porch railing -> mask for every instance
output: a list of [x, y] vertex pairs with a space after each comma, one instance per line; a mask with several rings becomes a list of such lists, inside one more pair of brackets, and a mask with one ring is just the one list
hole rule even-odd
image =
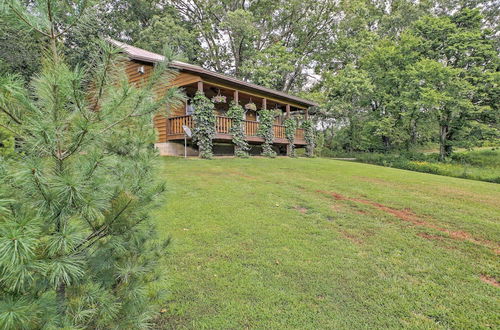
[[193, 128], [193, 121], [192, 116], [188, 115], [184, 115], [186, 116], [179, 116], [175, 117], [167, 118], [167, 135], [175, 135], [184, 134], [183, 126], [186, 126], [190, 128]]
[[[194, 123], [191, 115], [185, 115], [183, 116], [179, 116], [167, 118], [167, 135], [184, 135], [183, 125], [193, 129]], [[219, 134], [229, 134], [232, 123], [232, 119], [222, 116], [216, 116], [216, 132]], [[246, 136], [258, 136], [259, 122], [255, 121], [245, 120], [244, 132]], [[283, 125], [275, 125], [273, 127], [275, 138], [286, 139], [285, 128]], [[296, 140], [303, 139], [304, 135], [303, 129], [296, 129]]]
[[259, 122], [255, 121], [253, 121], [245, 120], [245, 124], [244, 129], [246, 137], [247, 136], [258, 136]]

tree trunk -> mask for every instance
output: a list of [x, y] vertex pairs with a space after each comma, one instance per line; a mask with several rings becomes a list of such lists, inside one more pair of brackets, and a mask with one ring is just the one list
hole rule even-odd
[[410, 123], [410, 138], [409, 142], [408, 151], [413, 145], [414, 147], [417, 143], [417, 121], [415, 118], [414, 120], [412, 119]]
[[57, 306], [57, 311], [60, 328], [64, 326], [64, 321], [63, 321], [66, 311], [66, 297], [65, 293], [66, 289], [66, 285], [62, 282], [57, 288], [56, 292]]
[[387, 152], [389, 150], [390, 146], [390, 138], [387, 136], [383, 135], [382, 138], [383, 145], [384, 147], [384, 151]]
[[448, 133], [449, 127], [446, 125], [441, 125], [440, 128], [440, 152], [439, 159], [440, 161], [444, 161], [447, 155], [448, 151], [447, 149], [452, 147], [451, 146], [447, 146]]

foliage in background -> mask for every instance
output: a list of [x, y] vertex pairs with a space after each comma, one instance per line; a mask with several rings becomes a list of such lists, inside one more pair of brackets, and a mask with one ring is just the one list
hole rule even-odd
[[40, 66], [40, 54], [42, 50], [41, 43], [41, 37], [21, 23], [12, 13], [0, 13], [0, 75], [11, 73], [15, 73], [22, 76], [27, 82], [33, 74], [39, 70]]
[[274, 137], [274, 132], [273, 128], [274, 122], [274, 111], [269, 109], [263, 109], [259, 111], [259, 123], [258, 134], [264, 139], [264, 143], [262, 145], [262, 155], [264, 156], [273, 158], [276, 157], [276, 152], [272, 148]]
[[164, 190], [164, 185], [155, 174], [156, 153], [152, 147], [155, 138], [152, 116], [167, 105], [178, 106], [180, 95], [176, 89], [171, 89], [162, 97], [153, 92], [156, 84], [170, 84], [175, 74], [167, 69], [168, 63], [159, 63], [150, 79], [141, 87], [130, 84], [125, 74], [120, 51], [100, 43], [101, 54], [87, 65], [72, 70], [63, 60], [60, 38], [64, 36], [56, 31], [58, 16], [67, 14], [57, 1], [48, 1], [27, 11], [15, 1], [5, 4], [8, 11], [18, 11], [23, 20], [47, 40], [41, 70], [26, 89], [23, 79], [12, 75], [2, 78], [0, 85], [1, 100], [10, 100], [1, 104], [1, 120], [20, 142], [17, 149], [19, 156], [0, 163], [0, 325], [2, 329], [44, 328], [147, 328], [161, 308], [162, 292], [154, 289], [164, 272], [156, 267], [169, 241], [158, 238], [149, 214]]
[[194, 142], [196, 142], [199, 148], [199, 157], [209, 159], [213, 157], [213, 143], [212, 141], [216, 133], [216, 119], [214, 105], [202, 92], [198, 91], [193, 99], [193, 105], [194, 111], [192, 116], [194, 124], [193, 137]]
[[330, 157], [351, 159], [360, 162], [414, 171], [467, 179], [491, 182], [500, 183], [500, 151], [497, 147], [489, 150], [467, 151], [453, 153], [451, 157], [444, 162], [439, 161], [439, 153], [434, 153], [426, 154], [419, 152], [385, 153], [387, 154], [362, 152], [349, 153], [330, 151], [323, 151], [322, 156]]
[[245, 138], [244, 127], [244, 115], [245, 111], [241, 105], [237, 104], [233, 101], [231, 101], [230, 106], [226, 114], [230, 118], [232, 119], [231, 127], [229, 133], [232, 134], [232, 141], [235, 146], [235, 156], [244, 158], [248, 157], [248, 150], [250, 149], [248, 143]]
[[[452, 0], [415, 1], [405, 0], [382, 3], [376, 0], [341, 1], [289, 0], [251, 2], [244, 5], [239, 1], [208, 0], [204, 1], [153, 0], [149, 1], [123, 0], [91, 1], [90, 5], [64, 39], [66, 46], [65, 56], [72, 65], [88, 61], [99, 50], [94, 45], [97, 38], [109, 37], [159, 52], [166, 43], [184, 59], [217, 71], [282, 91], [300, 93], [302, 97], [315, 99], [322, 105], [313, 114], [326, 148], [349, 151], [391, 152], [411, 149], [430, 142], [442, 142], [442, 158], [449, 157], [454, 147], [474, 147], [499, 139], [500, 110], [497, 103], [500, 77], [497, 50], [500, 44], [497, 6], [495, 2]], [[0, 24], [4, 27], [0, 33], [0, 71], [17, 72], [28, 78], [39, 68], [39, 43], [43, 38], [34, 36], [33, 31], [19, 30], [10, 17], [3, 15]], [[67, 2], [61, 4], [60, 19], [56, 31], [64, 31], [75, 22], [70, 17], [81, 10]], [[7, 42], [13, 34], [18, 42]], [[351, 91], [347, 86], [357, 86]]]
[[306, 156], [309, 157], [313, 157], [314, 155], [315, 141], [315, 134], [314, 125], [311, 119], [306, 119], [302, 122], [301, 126], [304, 130], [304, 138], [306, 142]]
[[255, 2], [244, 4], [239, 1], [210, 0], [206, 1], [175, 1], [170, 2], [182, 18], [191, 25], [204, 49], [199, 55], [200, 62], [215, 71], [227, 73], [283, 91], [299, 91], [306, 81], [308, 76], [307, 70], [313, 68], [314, 54], [334, 35], [337, 4], [334, 0], [319, 1], [311, 0], [304, 1], [286, 0]]
[[183, 21], [175, 12], [171, 14], [167, 11], [153, 17], [149, 25], [139, 33], [137, 46], [155, 52], [160, 53], [167, 46], [181, 59], [188, 62], [197, 62], [198, 56], [202, 51], [201, 47], [194, 30], [190, 28], [189, 24]]
[[295, 145], [294, 145], [297, 126], [297, 122], [295, 118], [286, 118], [283, 123], [283, 124], [285, 128], [285, 135], [289, 143], [287, 147], [287, 155], [291, 157], [295, 157]]
[[370, 151], [391, 152], [399, 150], [409, 150], [429, 142], [438, 142], [441, 146], [441, 161], [452, 154], [453, 147], [477, 145], [485, 141], [498, 139], [500, 135], [498, 127], [500, 112], [497, 102], [491, 102], [498, 95], [498, 70], [500, 63], [496, 49], [493, 31], [485, 28], [478, 10], [464, 8], [452, 15], [434, 16], [423, 16], [394, 38], [384, 38], [371, 42], [371, 46], [343, 67], [323, 74], [323, 83], [321, 89], [326, 95], [324, 106], [318, 113], [326, 127], [322, 132], [325, 142], [330, 148], [347, 151]]

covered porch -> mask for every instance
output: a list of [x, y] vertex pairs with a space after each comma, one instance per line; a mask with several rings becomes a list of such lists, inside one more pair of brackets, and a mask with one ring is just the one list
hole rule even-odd
[[[194, 128], [194, 123], [191, 113], [194, 109], [190, 109], [191, 101], [197, 92], [201, 91], [207, 98], [211, 99], [215, 96], [224, 96], [226, 101], [214, 104], [216, 115], [216, 131], [215, 142], [232, 144], [232, 136], [229, 132], [232, 125], [232, 119], [225, 115], [232, 101], [244, 107], [250, 103], [255, 104], [256, 110], [245, 110], [244, 132], [247, 142], [254, 145], [263, 143], [264, 139], [258, 135], [259, 127], [259, 111], [263, 109], [275, 109], [275, 114], [273, 130], [274, 134], [273, 144], [283, 146], [289, 143], [286, 137], [283, 122], [286, 118], [294, 118], [298, 121], [308, 118], [308, 108], [302, 104], [295, 103], [285, 98], [279, 98], [274, 95], [268, 95], [247, 89], [240, 89], [230, 85], [225, 82], [221, 82], [196, 75], [184, 74], [181, 80], [175, 84], [186, 92], [187, 99], [181, 107], [171, 110], [169, 116], [156, 118], [155, 125], [159, 132], [161, 142], [175, 142], [190, 138], [186, 137], [183, 126]], [[298, 128], [296, 130], [294, 144], [298, 147], [305, 147], [304, 129]]]
[[[182, 116], [176, 116], [162, 119], [162, 122], [157, 121], [157, 126], [160, 125], [165, 127], [166, 135], [166, 141], [179, 140], [183, 140], [185, 136], [183, 125], [193, 129], [193, 120], [191, 115], [184, 115]], [[214, 139], [218, 141], [224, 141], [231, 142], [233, 136], [229, 133], [232, 123], [232, 119], [224, 116], [216, 116], [216, 135]], [[249, 143], [263, 143], [264, 139], [258, 135], [259, 123], [258, 121], [248, 120], [244, 120], [244, 131], [246, 139]], [[288, 144], [285, 134], [285, 126], [278, 124], [274, 124], [273, 128], [274, 134], [274, 144]], [[298, 146], [305, 146], [304, 133], [303, 129], [297, 128], [295, 136], [295, 144]]]

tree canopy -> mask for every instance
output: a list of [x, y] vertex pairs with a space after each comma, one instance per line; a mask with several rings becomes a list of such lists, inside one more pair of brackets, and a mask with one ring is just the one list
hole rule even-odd
[[[421, 1], [399, 0], [384, 1], [374, 0], [291, 0], [205, 0], [111, 0], [107, 1], [88, 1], [88, 5], [76, 24], [70, 17], [80, 9], [68, 3], [56, 14], [60, 19], [57, 29], [64, 30], [75, 23], [75, 28], [68, 31], [64, 40], [66, 47], [65, 55], [71, 65], [88, 61], [89, 55], [97, 52], [95, 40], [109, 37], [160, 53], [167, 45], [180, 59], [257, 84], [311, 98], [321, 103], [314, 116], [326, 130], [322, 132], [328, 146], [350, 150], [390, 150], [408, 149], [428, 141], [444, 144], [443, 156], [449, 155], [452, 145], [476, 144], [498, 139], [498, 52], [500, 48], [498, 9], [493, 2], [462, 0], [425, 0]], [[0, 56], [0, 71], [17, 72], [27, 78], [40, 67], [37, 48], [42, 38], [32, 36], [33, 31], [19, 30], [8, 15], [3, 15], [0, 21], [3, 25]], [[461, 98], [460, 110], [454, 108], [452, 112], [458, 115], [444, 127], [438, 121], [441, 105], [431, 104], [430, 88], [435, 91], [434, 101], [447, 95]], [[459, 76], [462, 92], [458, 92], [456, 84], [439, 91], [434, 89], [436, 79]], [[439, 77], [429, 77], [425, 87], [418, 84], [430, 67], [437, 64], [424, 59], [435, 61], [444, 66]], [[341, 84], [356, 84], [356, 102], [347, 101], [350, 95], [340, 95]], [[9, 35], [15, 35], [20, 42], [11, 44]], [[466, 107], [465, 97], [471, 102]]]

